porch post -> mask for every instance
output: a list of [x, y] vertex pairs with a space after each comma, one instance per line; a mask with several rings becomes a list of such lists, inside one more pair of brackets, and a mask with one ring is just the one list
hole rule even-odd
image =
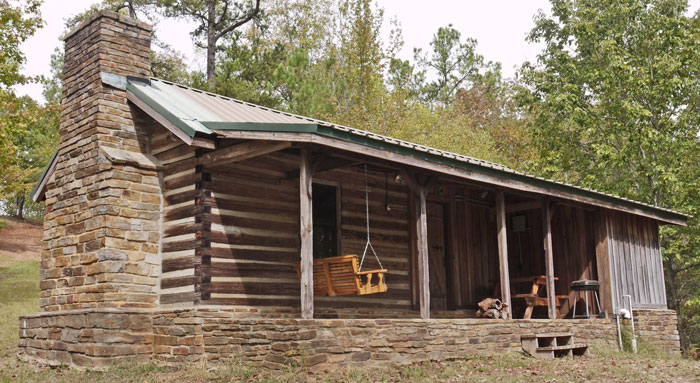
[[300, 171], [299, 175], [300, 183], [300, 254], [301, 260], [300, 264], [301, 274], [301, 314], [303, 319], [312, 319], [314, 310], [313, 301], [314, 296], [313, 283], [313, 231], [312, 208], [312, 183], [310, 153], [307, 148], [302, 148], [300, 158]]
[[498, 246], [500, 273], [501, 301], [507, 304], [506, 311], [508, 315], [508, 318], [512, 319], [511, 312], [511, 298], [509, 272], [508, 258], [507, 239], [506, 216], [504, 197], [504, 192], [498, 191], [496, 198], [496, 210], [498, 230]]
[[557, 319], [557, 313], [553, 265], [552, 235], [551, 230], [551, 206], [550, 202], [545, 200], [542, 205], [543, 219], [544, 247], [546, 272], [546, 288], [547, 294], [549, 319]]
[[418, 281], [421, 319], [430, 319], [430, 301], [428, 251], [427, 226], [426, 195], [427, 191], [425, 187], [421, 185], [418, 189], [419, 198], [418, 205], [418, 212], [416, 222], [417, 243], [418, 257]]

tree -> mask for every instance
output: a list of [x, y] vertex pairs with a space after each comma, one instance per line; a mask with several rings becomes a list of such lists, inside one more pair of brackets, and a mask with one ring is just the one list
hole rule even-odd
[[155, 0], [157, 4], [166, 16], [192, 19], [199, 23], [197, 29], [193, 32], [193, 36], [205, 40], [205, 46], [207, 54], [206, 72], [207, 84], [210, 89], [215, 89], [215, 77], [217, 45], [220, 40], [242, 26], [259, 16], [261, 12], [261, 0], [247, 1], [215, 0]]
[[[0, 104], [7, 105], [13, 102], [14, 96], [11, 89], [13, 85], [23, 84], [34, 79], [18, 73], [26, 58], [21, 50], [21, 44], [43, 25], [40, 13], [41, 0], [32, 0], [21, 2], [2, 0], [0, 4]], [[3, 113], [0, 117], [0, 167], [4, 166], [11, 161], [16, 153], [16, 149], [10, 140], [11, 130], [16, 129], [12, 124], [12, 116]]]
[[433, 52], [424, 55], [421, 49], [414, 49], [414, 56], [418, 66], [423, 70], [418, 75], [425, 76], [427, 70], [434, 73], [435, 80], [423, 85], [422, 91], [424, 99], [428, 102], [438, 102], [446, 105], [450, 103], [460, 88], [467, 88], [473, 83], [478, 81], [485, 76], [490, 77], [496, 76], [500, 78], [500, 64], [484, 63], [484, 57], [476, 53], [477, 40], [468, 37], [464, 42], [461, 42], [461, 33], [450, 24], [446, 27], [440, 27], [430, 43]]
[[[23, 84], [31, 80], [30, 78], [19, 73], [21, 66], [25, 60], [24, 54], [21, 50], [21, 44], [43, 25], [40, 13], [41, 0], [29, 0], [21, 2], [2, 0], [0, 3], [0, 90], [9, 88], [14, 85]], [[13, 2], [18, 4], [13, 6]]]
[[[536, 63], [526, 63], [521, 71], [524, 87], [519, 96], [520, 103], [534, 114], [532, 140], [540, 156], [531, 169], [540, 174], [565, 180], [664, 207], [673, 208], [697, 216], [699, 199], [697, 186], [700, 179], [698, 129], [700, 125], [700, 32], [698, 16], [687, 17], [688, 2], [681, 0], [552, 0], [552, 16], [538, 14], [528, 40], [546, 44]], [[700, 270], [700, 253], [696, 243], [700, 229], [697, 219], [692, 218], [686, 228], [666, 227], [661, 230], [670, 305], [680, 313], [684, 297], [679, 297], [681, 272]]]

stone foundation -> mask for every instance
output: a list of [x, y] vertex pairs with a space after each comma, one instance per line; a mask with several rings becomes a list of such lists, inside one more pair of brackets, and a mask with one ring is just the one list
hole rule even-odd
[[[46, 312], [20, 317], [20, 358], [51, 364], [63, 364], [91, 368], [105, 367], [123, 358], [133, 358], [144, 362], [153, 361], [161, 363], [212, 362], [239, 359], [256, 366], [277, 369], [290, 365], [304, 366], [322, 370], [337, 366], [350, 366], [361, 363], [362, 367], [398, 363], [459, 358], [467, 354], [521, 350], [520, 335], [549, 332], [572, 332], [577, 339], [585, 342], [604, 341], [616, 344], [615, 322], [608, 319], [568, 320], [513, 320], [507, 321], [476, 319], [320, 319], [306, 320], [274, 316], [275, 310], [259, 311], [254, 308], [195, 308], [166, 310], [93, 308], [58, 312]], [[671, 353], [680, 353], [675, 313], [670, 310], [644, 310], [635, 312], [638, 334], [644, 340]], [[295, 310], [277, 310], [277, 314], [285, 317]]]

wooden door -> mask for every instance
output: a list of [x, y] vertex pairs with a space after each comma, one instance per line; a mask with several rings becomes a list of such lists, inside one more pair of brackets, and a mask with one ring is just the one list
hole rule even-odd
[[445, 205], [433, 202], [427, 202], [427, 223], [428, 245], [429, 271], [430, 305], [430, 310], [447, 310], [447, 303], [446, 257], [447, 251], [446, 234], [447, 226], [445, 223]]

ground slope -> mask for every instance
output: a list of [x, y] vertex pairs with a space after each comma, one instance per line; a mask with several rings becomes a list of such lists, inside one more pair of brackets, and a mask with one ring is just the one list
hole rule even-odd
[[85, 382], [107, 382], [111, 383], [142, 382], [188, 383], [205, 382], [455, 382], [649, 382], [700, 382], [700, 362], [670, 357], [648, 348], [640, 355], [621, 353], [604, 346], [593, 347], [594, 358], [563, 359], [552, 361], [539, 361], [518, 353], [487, 356], [467, 356], [456, 361], [423, 363], [379, 369], [344, 369], [318, 375], [299, 366], [290, 366], [287, 371], [275, 372], [259, 370], [235, 362], [212, 369], [211, 366], [187, 365], [176, 367], [157, 366], [146, 360], [122, 363], [105, 372], [83, 372], [62, 368], [46, 368], [17, 360], [18, 316], [39, 311], [39, 264], [42, 226], [3, 217], [7, 226], [0, 231], [0, 382], [51, 382], [62, 383]]

